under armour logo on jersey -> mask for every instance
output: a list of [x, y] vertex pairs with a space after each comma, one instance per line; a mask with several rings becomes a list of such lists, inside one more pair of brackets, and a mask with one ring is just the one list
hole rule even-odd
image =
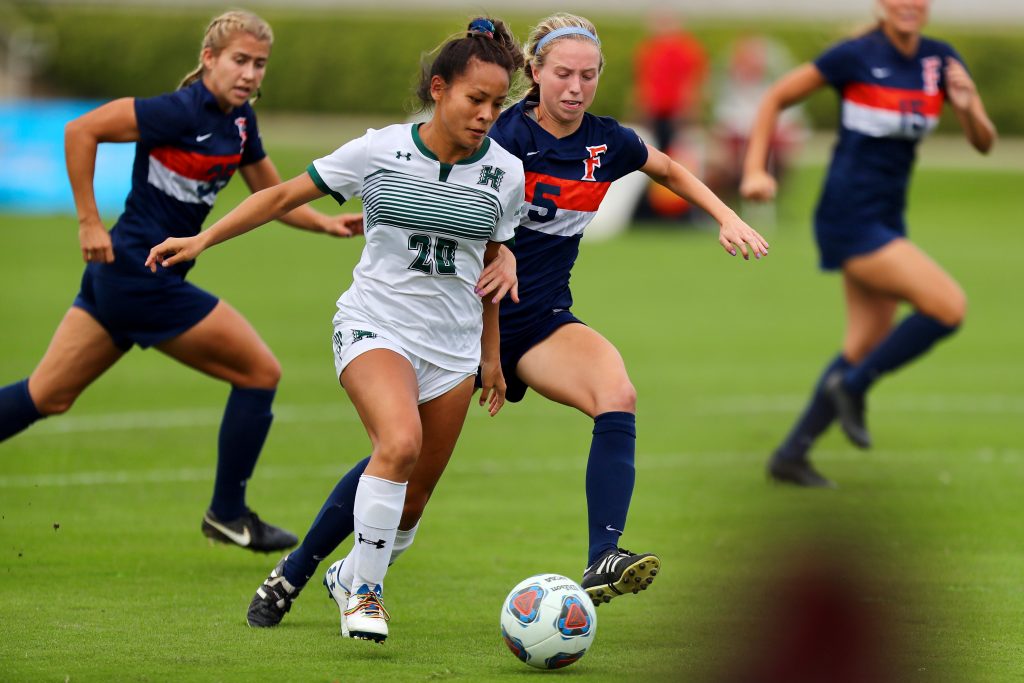
[[384, 539], [382, 539], [375, 541], [369, 540], [364, 538], [360, 532], [358, 535], [358, 543], [364, 543], [375, 546], [378, 549], [382, 549], [385, 547], [386, 543]]
[[588, 181], [596, 181], [594, 173], [596, 168], [600, 168], [601, 164], [600, 155], [606, 153], [608, 149], [606, 144], [590, 146], [585, 147], [589, 154], [589, 158], [584, 160], [585, 168], [585, 173], [581, 180]]
[[411, 153], [409, 152], [396, 151], [396, 159], [400, 159], [404, 158], [407, 162], [411, 160]]
[[486, 165], [482, 167], [478, 183], [478, 185], [485, 185], [490, 184], [495, 191], [499, 191], [501, 182], [504, 175], [505, 171], [499, 168]]

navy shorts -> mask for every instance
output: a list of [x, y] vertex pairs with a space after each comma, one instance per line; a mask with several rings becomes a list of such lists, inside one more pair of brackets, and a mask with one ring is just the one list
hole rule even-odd
[[[519, 402], [525, 395], [528, 386], [518, 376], [516, 370], [519, 361], [528, 351], [548, 337], [561, 326], [572, 323], [586, 324], [573, 315], [569, 310], [560, 309], [553, 312], [529, 329], [510, 339], [502, 338], [500, 352], [502, 370], [506, 384], [506, 400], [510, 402]], [[477, 388], [481, 387], [479, 369], [476, 380]]]
[[145, 348], [164, 342], [181, 334], [194, 326], [209, 314], [218, 303], [218, 298], [174, 275], [161, 276], [147, 273], [126, 273], [106, 264], [88, 264], [83, 275], [80, 290], [72, 305], [87, 312], [104, 327], [118, 347], [126, 351], [136, 344]]
[[894, 240], [905, 237], [905, 231], [901, 225], [876, 219], [871, 219], [853, 226], [843, 226], [832, 224], [825, 225], [817, 220], [815, 226], [815, 235], [819, 251], [820, 269], [828, 271], [839, 270], [847, 259], [873, 252]]

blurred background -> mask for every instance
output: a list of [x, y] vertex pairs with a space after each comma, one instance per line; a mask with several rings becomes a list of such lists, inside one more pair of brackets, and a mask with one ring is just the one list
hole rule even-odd
[[[594, 0], [559, 4], [558, 9], [588, 14], [599, 25], [607, 65], [593, 110], [637, 125], [648, 140], [667, 150], [727, 197], [734, 186], [745, 137], [758, 98], [772, 78], [871, 22], [872, 2], [816, 2], [812, 0], [700, 0], [676, 2]], [[202, 26], [225, 7], [202, 2], [59, 2], [3, 0], [0, 4], [0, 206], [35, 211], [72, 211], [61, 155], [62, 123], [102, 101], [123, 96], [150, 96], [172, 89], [195, 63]], [[298, 144], [323, 153], [370, 125], [406, 115], [420, 55], [447, 37], [469, 14], [481, 10], [471, 3], [449, 1], [356, 3], [347, 1], [297, 0], [286, 3], [261, 0], [248, 4], [272, 24], [277, 39], [258, 110], [267, 140], [274, 144]], [[939, 0], [933, 4], [930, 31], [953, 42], [968, 61], [992, 117], [1003, 137], [1024, 134], [1024, 88], [1019, 88], [1019, 74], [1024, 73], [1024, 4], [1015, 0]], [[836, 98], [826, 92], [787, 114], [776, 141], [775, 169], [782, 172], [814, 142], [813, 131], [831, 132], [836, 116]], [[103, 146], [96, 187], [103, 210], [118, 211], [126, 189], [130, 146]], [[536, 20], [552, 10], [549, 2], [487, 2], [487, 10], [505, 18], [523, 38]], [[686, 204], [652, 187], [645, 197], [629, 196], [641, 219], [685, 218]], [[333, 129], [343, 132], [325, 139], [323, 127], [310, 124], [313, 119], [333, 118]], [[951, 130], [949, 111], [940, 132]]]

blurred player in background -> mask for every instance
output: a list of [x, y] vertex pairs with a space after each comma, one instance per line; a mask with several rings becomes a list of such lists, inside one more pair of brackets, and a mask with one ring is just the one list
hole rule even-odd
[[[764, 35], [747, 35], [738, 39], [728, 50], [725, 64], [716, 74], [713, 87], [714, 97], [711, 133], [713, 142], [708, 161], [708, 184], [721, 196], [738, 197], [744, 157], [756, 114], [762, 98], [777, 78], [793, 67], [793, 61], [782, 44]], [[780, 113], [769, 145], [768, 168], [777, 183], [781, 183], [786, 172], [808, 135], [807, 125], [800, 106], [791, 106]]]
[[[238, 169], [252, 192], [280, 183], [279, 173], [263, 149], [252, 106], [265, 74], [273, 37], [270, 27], [261, 18], [244, 11], [231, 11], [214, 18], [204, 34], [198, 64], [175, 92], [146, 99], [122, 97], [67, 123], [65, 139], [68, 174], [78, 212], [80, 249], [86, 265], [79, 294], [58, 327], [43, 358], [28, 379], [0, 388], [0, 440], [5, 440], [43, 417], [66, 412], [81, 393], [134, 346], [153, 347], [194, 369], [229, 383], [231, 388], [218, 439], [218, 463], [212, 501], [200, 528], [211, 539], [258, 551], [276, 551], [296, 545], [296, 535], [264, 522], [246, 504], [245, 491], [272, 422], [271, 405], [281, 373], [278, 361], [250, 324], [232, 306], [184, 280], [193, 263], [188, 261], [153, 275], [143, 266], [150, 247], [167, 236], [197, 234], [218, 193]], [[109, 234], [100, 220], [92, 185], [98, 143], [102, 142], [137, 142], [131, 189], [122, 214]], [[293, 227], [350, 237], [349, 217], [331, 217], [304, 206], [280, 218]]]
[[167, 240], [153, 249], [147, 264], [170, 267], [193, 258], [206, 248], [254, 228], [328, 193], [340, 202], [357, 195], [364, 199], [367, 242], [350, 287], [339, 299], [333, 334], [336, 376], [352, 401], [373, 444], [372, 456], [359, 464], [360, 474], [343, 478], [325, 502], [299, 548], [278, 563], [253, 597], [246, 617], [251, 627], [277, 626], [320, 563], [355, 529], [356, 543], [343, 563], [347, 577], [339, 581], [336, 567], [327, 586], [341, 609], [341, 629], [344, 636], [383, 642], [387, 637], [389, 616], [383, 605], [383, 581], [388, 566], [412, 541], [423, 507], [451, 457], [469, 406], [478, 365], [484, 382], [480, 402], [494, 416], [505, 401], [498, 348], [498, 302], [515, 280], [497, 286], [492, 299], [481, 304], [480, 294], [490, 293], [477, 281], [484, 266], [497, 256], [501, 242], [512, 240], [523, 202], [523, 164], [486, 136], [507, 96], [513, 75], [523, 63], [518, 45], [502, 22], [481, 18], [471, 22], [466, 33], [445, 43], [422, 80], [417, 94], [424, 106], [434, 106], [433, 116], [425, 123], [398, 124], [372, 131], [309, 165], [307, 173], [254, 195], [197, 237]]
[[666, 9], [653, 12], [649, 20], [650, 34], [638, 45], [634, 60], [635, 99], [645, 122], [654, 133], [657, 149], [668, 153], [679, 130], [699, 121], [703, 86], [707, 76], [708, 62], [704, 48], [695, 38], [684, 30], [677, 16]]
[[[865, 422], [866, 392], [878, 378], [914, 360], [959, 327], [966, 313], [966, 297], [956, 281], [906, 238], [904, 215], [907, 188], [918, 142], [937, 125], [943, 102], [949, 102], [970, 144], [984, 154], [990, 150], [997, 135], [962, 59], [950, 45], [921, 35], [929, 15], [930, 0], [878, 0], [879, 24], [865, 34], [832, 47], [811, 63], [801, 65], [780, 79], [764, 97], [750, 139], [741, 191], [746, 198], [768, 200], [776, 193], [776, 181], [766, 170], [770, 140], [779, 112], [828, 84], [841, 95], [842, 115], [838, 141], [815, 215], [815, 230], [822, 269], [842, 271], [848, 323], [841, 353], [827, 365], [803, 414], [768, 462], [768, 473], [774, 480], [812, 487], [833, 486], [809, 464], [808, 450], [837, 416], [849, 441], [864, 449], [872, 444]], [[899, 303], [905, 301], [916, 309], [896, 325], [894, 319]]]

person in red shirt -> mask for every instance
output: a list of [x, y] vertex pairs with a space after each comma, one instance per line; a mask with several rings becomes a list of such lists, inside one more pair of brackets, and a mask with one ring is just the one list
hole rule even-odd
[[698, 119], [702, 90], [708, 68], [708, 58], [702, 45], [691, 35], [684, 31], [678, 19], [664, 12], [652, 16], [652, 34], [638, 46], [635, 59], [636, 102], [641, 114], [654, 133], [657, 148], [663, 152], [669, 149], [678, 129]]

